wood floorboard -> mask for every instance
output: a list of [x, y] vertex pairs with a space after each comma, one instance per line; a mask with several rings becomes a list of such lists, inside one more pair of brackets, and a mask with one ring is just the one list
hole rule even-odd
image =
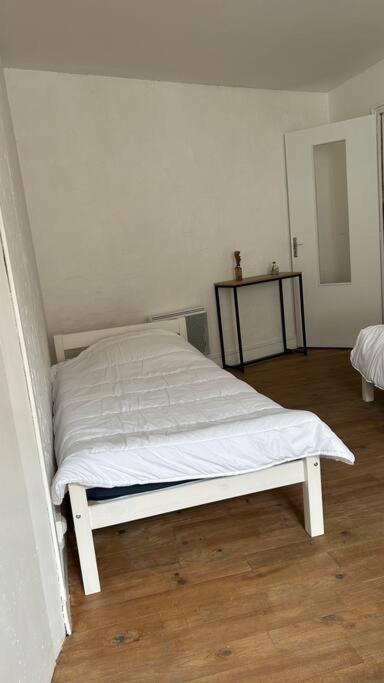
[[293, 486], [95, 531], [95, 542], [103, 590], [100, 594], [84, 597], [75, 547], [69, 549], [69, 566], [74, 634], [66, 640], [54, 674], [54, 683], [298, 683], [359, 683], [384, 681], [384, 392], [377, 392], [374, 404], [361, 401], [359, 376], [351, 369], [347, 350], [311, 350], [307, 357], [293, 355], [248, 367], [242, 379], [286, 407], [312, 410], [328, 423], [356, 454], [356, 466], [322, 460], [326, 536], [311, 540], [303, 530], [301, 486]]

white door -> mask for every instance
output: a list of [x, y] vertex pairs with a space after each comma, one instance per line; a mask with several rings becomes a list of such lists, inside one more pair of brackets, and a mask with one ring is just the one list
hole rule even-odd
[[350, 347], [354, 344], [358, 331], [365, 326], [382, 322], [379, 192], [376, 123], [375, 114], [286, 134], [286, 156], [293, 270], [303, 272], [303, 278], [308, 347]]

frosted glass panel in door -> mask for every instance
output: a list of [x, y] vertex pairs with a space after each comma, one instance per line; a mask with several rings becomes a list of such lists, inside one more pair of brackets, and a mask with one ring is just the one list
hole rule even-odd
[[351, 283], [350, 243], [348, 209], [348, 198], [346, 160], [346, 147], [345, 140], [313, 145], [315, 178], [318, 249], [320, 284], [341, 283]]

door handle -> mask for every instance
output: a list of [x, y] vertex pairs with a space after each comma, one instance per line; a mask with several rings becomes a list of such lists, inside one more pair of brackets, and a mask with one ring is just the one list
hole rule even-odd
[[293, 237], [292, 239], [293, 247], [293, 255], [295, 258], [298, 257], [298, 247], [303, 245], [303, 243], [299, 243], [297, 237]]

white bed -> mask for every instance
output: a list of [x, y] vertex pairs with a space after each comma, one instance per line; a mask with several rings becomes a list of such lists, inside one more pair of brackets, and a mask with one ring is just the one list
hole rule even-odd
[[364, 401], [369, 402], [374, 400], [374, 387], [384, 389], [384, 325], [372, 325], [361, 330], [358, 335], [355, 345], [351, 353], [351, 365], [361, 374], [362, 390], [362, 397]]
[[[68, 486], [73, 515], [85, 594], [97, 592], [100, 588], [92, 531], [98, 528], [205, 503], [295, 483], [303, 482], [305, 526], [311, 536], [324, 534], [319, 456], [323, 455], [353, 463], [353, 455], [331, 430], [311, 412], [286, 410], [220, 368], [186, 342], [184, 318], [170, 321], [55, 337], [57, 360], [63, 362], [66, 350], [89, 347], [74, 359], [59, 364], [54, 370], [54, 404], [55, 446], [59, 467], [52, 485], [53, 502], [59, 505]], [[108, 488], [185, 481], [170, 488], [96, 502], [87, 499], [86, 488]]]

